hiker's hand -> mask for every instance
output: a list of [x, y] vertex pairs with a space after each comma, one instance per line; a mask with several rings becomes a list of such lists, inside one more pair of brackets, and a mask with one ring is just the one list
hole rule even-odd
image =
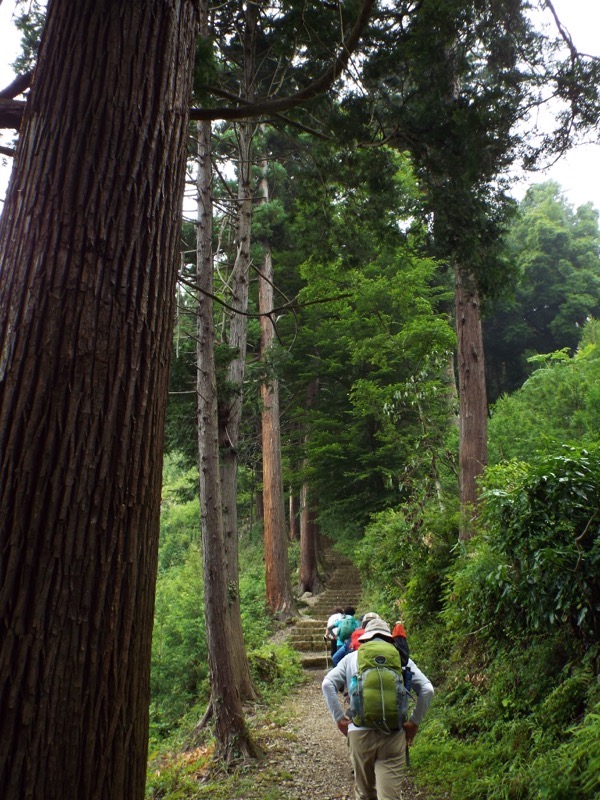
[[408, 745], [412, 745], [419, 726], [415, 723], [410, 721], [408, 721], [402, 725], [406, 735], [406, 740]]
[[338, 722], [337, 721], [337, 726], [340, 731], [346, 738], [348, 734], [348, 727], [351, 721], [345, 717]]

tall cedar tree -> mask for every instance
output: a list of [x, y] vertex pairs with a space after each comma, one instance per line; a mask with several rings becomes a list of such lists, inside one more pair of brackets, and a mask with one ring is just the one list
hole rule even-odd
[[0, 619], [0, 796], [5, 800], [63, 800], [67, 797], [130, 800], [144, 796], [147, 751], [150, 653], [157, 555], [163, 438], [186, 148], [197, 4], [191, 0], [116, 3], [109, 0], [53, 1], [49, 6], [36, 74], [24, 120], [13, 173], [0, 228], [0, 336], [2, 343], [0, 413]]
[[203, 544], [204, 604], [211, 683], [211, 707], [216, 723], [215, 729], [219, 754], [227, 763], [240, 753], [251, 756], [256, 753], [245, 724], [242, 705], [236, 651], [241, 643], [234, 640], [229, 601], [229, 585], [226, 560], [221, 478], [219, 466], [219, 436], [217, 390], [214, 343], [215, 336], [213, 313], [212, 198], [211, 136], [210, 122], [200, 122], [198, 127], [199, 172], [198, 177], [199, 200], [197, 268], [198, 272], [197, 361], [198, 440], [202, 538]]
[[[280, 419], [279, 380], [273, 368], [273, 359], [276, 321], [272, 312], [274, 305], [274, 273], [272, 247], [267, 233], [261, 240], [263, 251], [262, 267], [258, 280], [258, 300], [261, 332], [260, 343], [260, 356], [263, 369], [260, 388], [262, 404], [261, 415], [263, 482], [266, 599], [269, 610], [281, 618], [289, 617], [295, 610], [295, 603], [292, 592], [288, 555], [282, 471]], [[261, 162], [260, 196], [263, 208], [269, 204], [268, 158], [264, 157]]]
[[[521, 0], [478, 0], [467, 9], [461, 0], [426, 0], [411, 16], [406, 36], [398, 37], [394, 25], [385, 22], [376, 28], [378, 40], [389, 36], [390, 47], [374, 51], [364, 73], [379, 89], [378, 113], [389, 138], [400, 148], [411, 150], [424, 191], [426, 205], [432, 215], [436, 255], [446, 261], [455, 276], [455, 300], [460, 417], [460, 496], [465, 511], [477, 503], [476, 481], [487, 462], [487, 409], [480, 304], [483, 298], [499, 292], [511, 276], [499, 253], [510, 203], [494, 182], [515, 157], [514, 125], [523, 113], [524, 84], [520, 75], [520, 62], [531, 42]], [[470, 535], [465, 525], [460, 535]]]

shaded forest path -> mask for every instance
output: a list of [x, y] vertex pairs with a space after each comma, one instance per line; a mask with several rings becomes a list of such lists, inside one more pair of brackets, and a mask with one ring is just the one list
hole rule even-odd
[[[302, 663], [308, 680], [282, 701], [281, 709], [287, 721], [284, 726], [272, 739], [267, 736], [266, 766], [271, 781], [278, 784], [277, 800], [350, 800], [354, 797], [352, 772], [347, 749], [347, 740], [340, 734], [331, 717], [322, 694], [321, 684], [327, 669], [332, 666], [323, 637], [327, 619], [334, 607], [353, 605], [361, 614], [368, 610], [360, 607], [361, 589], [359, 572], [350, 560], [328, 549], [325, 554], [325, 564], [329, 574], [326, 589], [314, 598], [307, 598], [308, 607], [287, 634], [288, 643], [301, 652]], [[412, 784], [409, 771], [403, 781], [402, 791], [404, 800], [434, 800], [430, 796], [416, 789]]]
[[[353, 776], [347, 749], [347, 741], [338, 731], [327, 709], [320, 685], [326, 671], [311, 669], [307, 681], [283, 701], [282, 708], [288, 718], [287, 724], [271, 739], [267, 736], [268, 746], [265, 762], [262, 769], [267, 769], [269, 777], [266, 782], [277, 785], [277, 800], [350, 800], [354, 799], [353, 786]], [[411, 780], [409, 770], [403, 780], [402, 789], [403, 800], [435, 800], [430, 795], [415, 788]]]

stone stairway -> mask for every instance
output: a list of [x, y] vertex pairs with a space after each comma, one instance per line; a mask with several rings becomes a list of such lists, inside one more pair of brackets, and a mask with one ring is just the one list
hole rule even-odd
[[332, 666], [330, 656], [330, 645], [323, 639], [327, 620], [336, 606], [346, 607], [350, 605], [359, 611], [361, 594], [360, 577], [357, 569], [349, 559], [328, 548], [325, 555], [325, 567], [329, 576], [326, 582], [326, 588], [317, 596], [309, 599], [309, 606], [291, 630], [288, 639], [289, 644], [302, 653], [301, 660], [302, 666], [306, 669], [324, 670]]

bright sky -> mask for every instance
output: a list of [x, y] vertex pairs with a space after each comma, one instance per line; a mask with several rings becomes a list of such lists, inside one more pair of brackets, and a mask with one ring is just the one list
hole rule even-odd
[[[521, 197], [527, 185], [549, 179], [554, 179], [561, 185], [568, 201], [576, 207], [590, 201], [600, 211], [600, 145], [588, 144], [574, 149], [546, 172], [526, 176], [524, 185], [515, 189], [515, 196]], [[554, 6], [561, 20], [571, 35], [579, 50], [592, 55], [600, 55], [600, 0], [553, 0]], [[0, 88], [7, 86], [14, 77], [10, 64], [14, 61], [19, 49], [19, 38], [12, 21], [16, 0], [0, 0]], [[4, 196], [10, 170], [10, 160], [0, 156], [0, 202]], [[12, 134], [0, 133], [0, 144], [7, 144], [12, 138]]]

